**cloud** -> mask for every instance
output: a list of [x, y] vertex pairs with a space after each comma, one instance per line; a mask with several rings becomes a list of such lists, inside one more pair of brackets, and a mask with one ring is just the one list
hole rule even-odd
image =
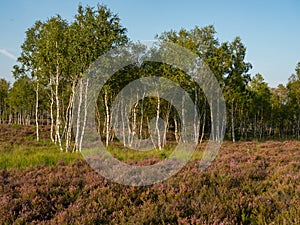
[[0, 49], [0, 54], [1, 54], [14, 60], [17, 60], [17, 57], [11, 53], [4, 49]]

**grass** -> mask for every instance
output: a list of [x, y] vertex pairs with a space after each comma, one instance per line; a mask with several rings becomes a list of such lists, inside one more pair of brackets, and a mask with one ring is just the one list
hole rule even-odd
[[52, 143], [49, 139], [49, 134], [50, 126], [41, 126], [40, 129], [41, 134], [39, 143], [36, 141], [35, 132], [35, 126], [7, 125], [0, 124], [0, 170], [7, 169], [21, 169], [32, 168], [44, 165], [49, 166], [56, 165], [59, 161], [63, 160], [67, 164], [74, 162], [77, 158], [82, 158], [82, 154], [61, 153], [58, 147]]
[[63, 153], [58, 150], [57, 146], [53, 145], [43, 146], [29, 146], [19, 145], [14, 147], [9, 151], [1, 152], [0, 157], [0, 169], [7, 169], [12, 168], [19, 169], [32, 168], [38, 166], [46, 165], [49, 166], [56, 165], [59, 161], [63, 160], [67, 165], [79, 158], [82, 158], [82, 155], [77, 153], [67, 153], [63, 152]]
[[[177, 145], [175, 142], [171, 142], [165, 147], [161, 150], [157, 149], [153, 149], [145, 151], [131, 149], [123, 146], [121, 142], [114, 142], [109, 145], [106, 149], [112, 156], [120, 161], [130, 164], [136, 164], [146, 165], [156, 163], [165, 159], [169, 157], [174, 151]], [[206, 146], [206, 142], [202, 145], [200, 145], [196, 148], [191, 156], [191, 160], [196, 160], [202, 158], [203, 151]], [[96, 148], [89, 149], [83, 149], [83, 155], [87, 157], [93, 157], [94, 154], [97, 158], [97, 153], [101, 152], [101, 150]], [[181, 159], [186, 159], [187, 155], [181, 148], [176, 154], [176, 158]]]

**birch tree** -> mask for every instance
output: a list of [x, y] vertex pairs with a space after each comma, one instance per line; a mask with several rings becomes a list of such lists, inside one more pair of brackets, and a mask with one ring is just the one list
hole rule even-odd
[[39, 141], [39, 124], [38, 120], [39, 112], [39, 88], [41, 80], [42, 80], [41, 75], [41, 59], [39, 56], [39, 46], [38, 42], [40, 41], [40, 32], [42, 27], [42, 23], [40, 21], [36, 21], [34, 25], [26, 31], [26, 37], [24, 42], [21, 46], [22, 51], [21, 55], [17, 60], [22, 66], [15, 65], [13, 72], [15, 79], [25, 75], [30, 76], [35, 80], [35, 95], [36, 93], [35, 100], [35, 114], [36, 136], [36, 140]]

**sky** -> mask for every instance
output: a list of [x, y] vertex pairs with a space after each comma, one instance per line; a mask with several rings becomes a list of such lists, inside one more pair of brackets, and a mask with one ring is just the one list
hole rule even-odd
[[10, 0], [0, 2], [0, 77], [13, 82], [12, 69], [16, 63], [16, 59], [21, 53], [20, 47], [25, 39], [25, 32], [38, 20], [44, 21], [58, 14], [70, 22], [74, 19], [79, 4], [93, 6], [104, 4], [120, 17], [122, 25], [127, 28], [129, 38], [134, 41], [153, 40], [156, 34], [160, 34], [165, 31], [185, 29], [192, 29], [196, 26], [202, 27], [213, 24], [217, 32], [216, 36], [220, 42], [233, 41], [236, 36], [240, 37], [247, 49], [246, 61], [250, 62], [254, 67], [250, 72], [252, 76], [260, 72], [271, 87], [276, 87], [279, 83], [286, 84], [290, 76], [295, 70], [296, 65], [300, 60], [300, 0], [213, 0], [209, 1], [197, 0], [128, 0], [104, 0], [100, 1], [90, 0]]

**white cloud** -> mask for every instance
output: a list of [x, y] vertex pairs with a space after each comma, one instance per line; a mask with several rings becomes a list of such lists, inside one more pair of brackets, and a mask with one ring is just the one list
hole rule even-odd
[[17, 60], [17, 57], [11, 53], [4, 49], [0, 49], [0, 54], [4, 54], [3, 55], [10, 58], [14, 60]]

